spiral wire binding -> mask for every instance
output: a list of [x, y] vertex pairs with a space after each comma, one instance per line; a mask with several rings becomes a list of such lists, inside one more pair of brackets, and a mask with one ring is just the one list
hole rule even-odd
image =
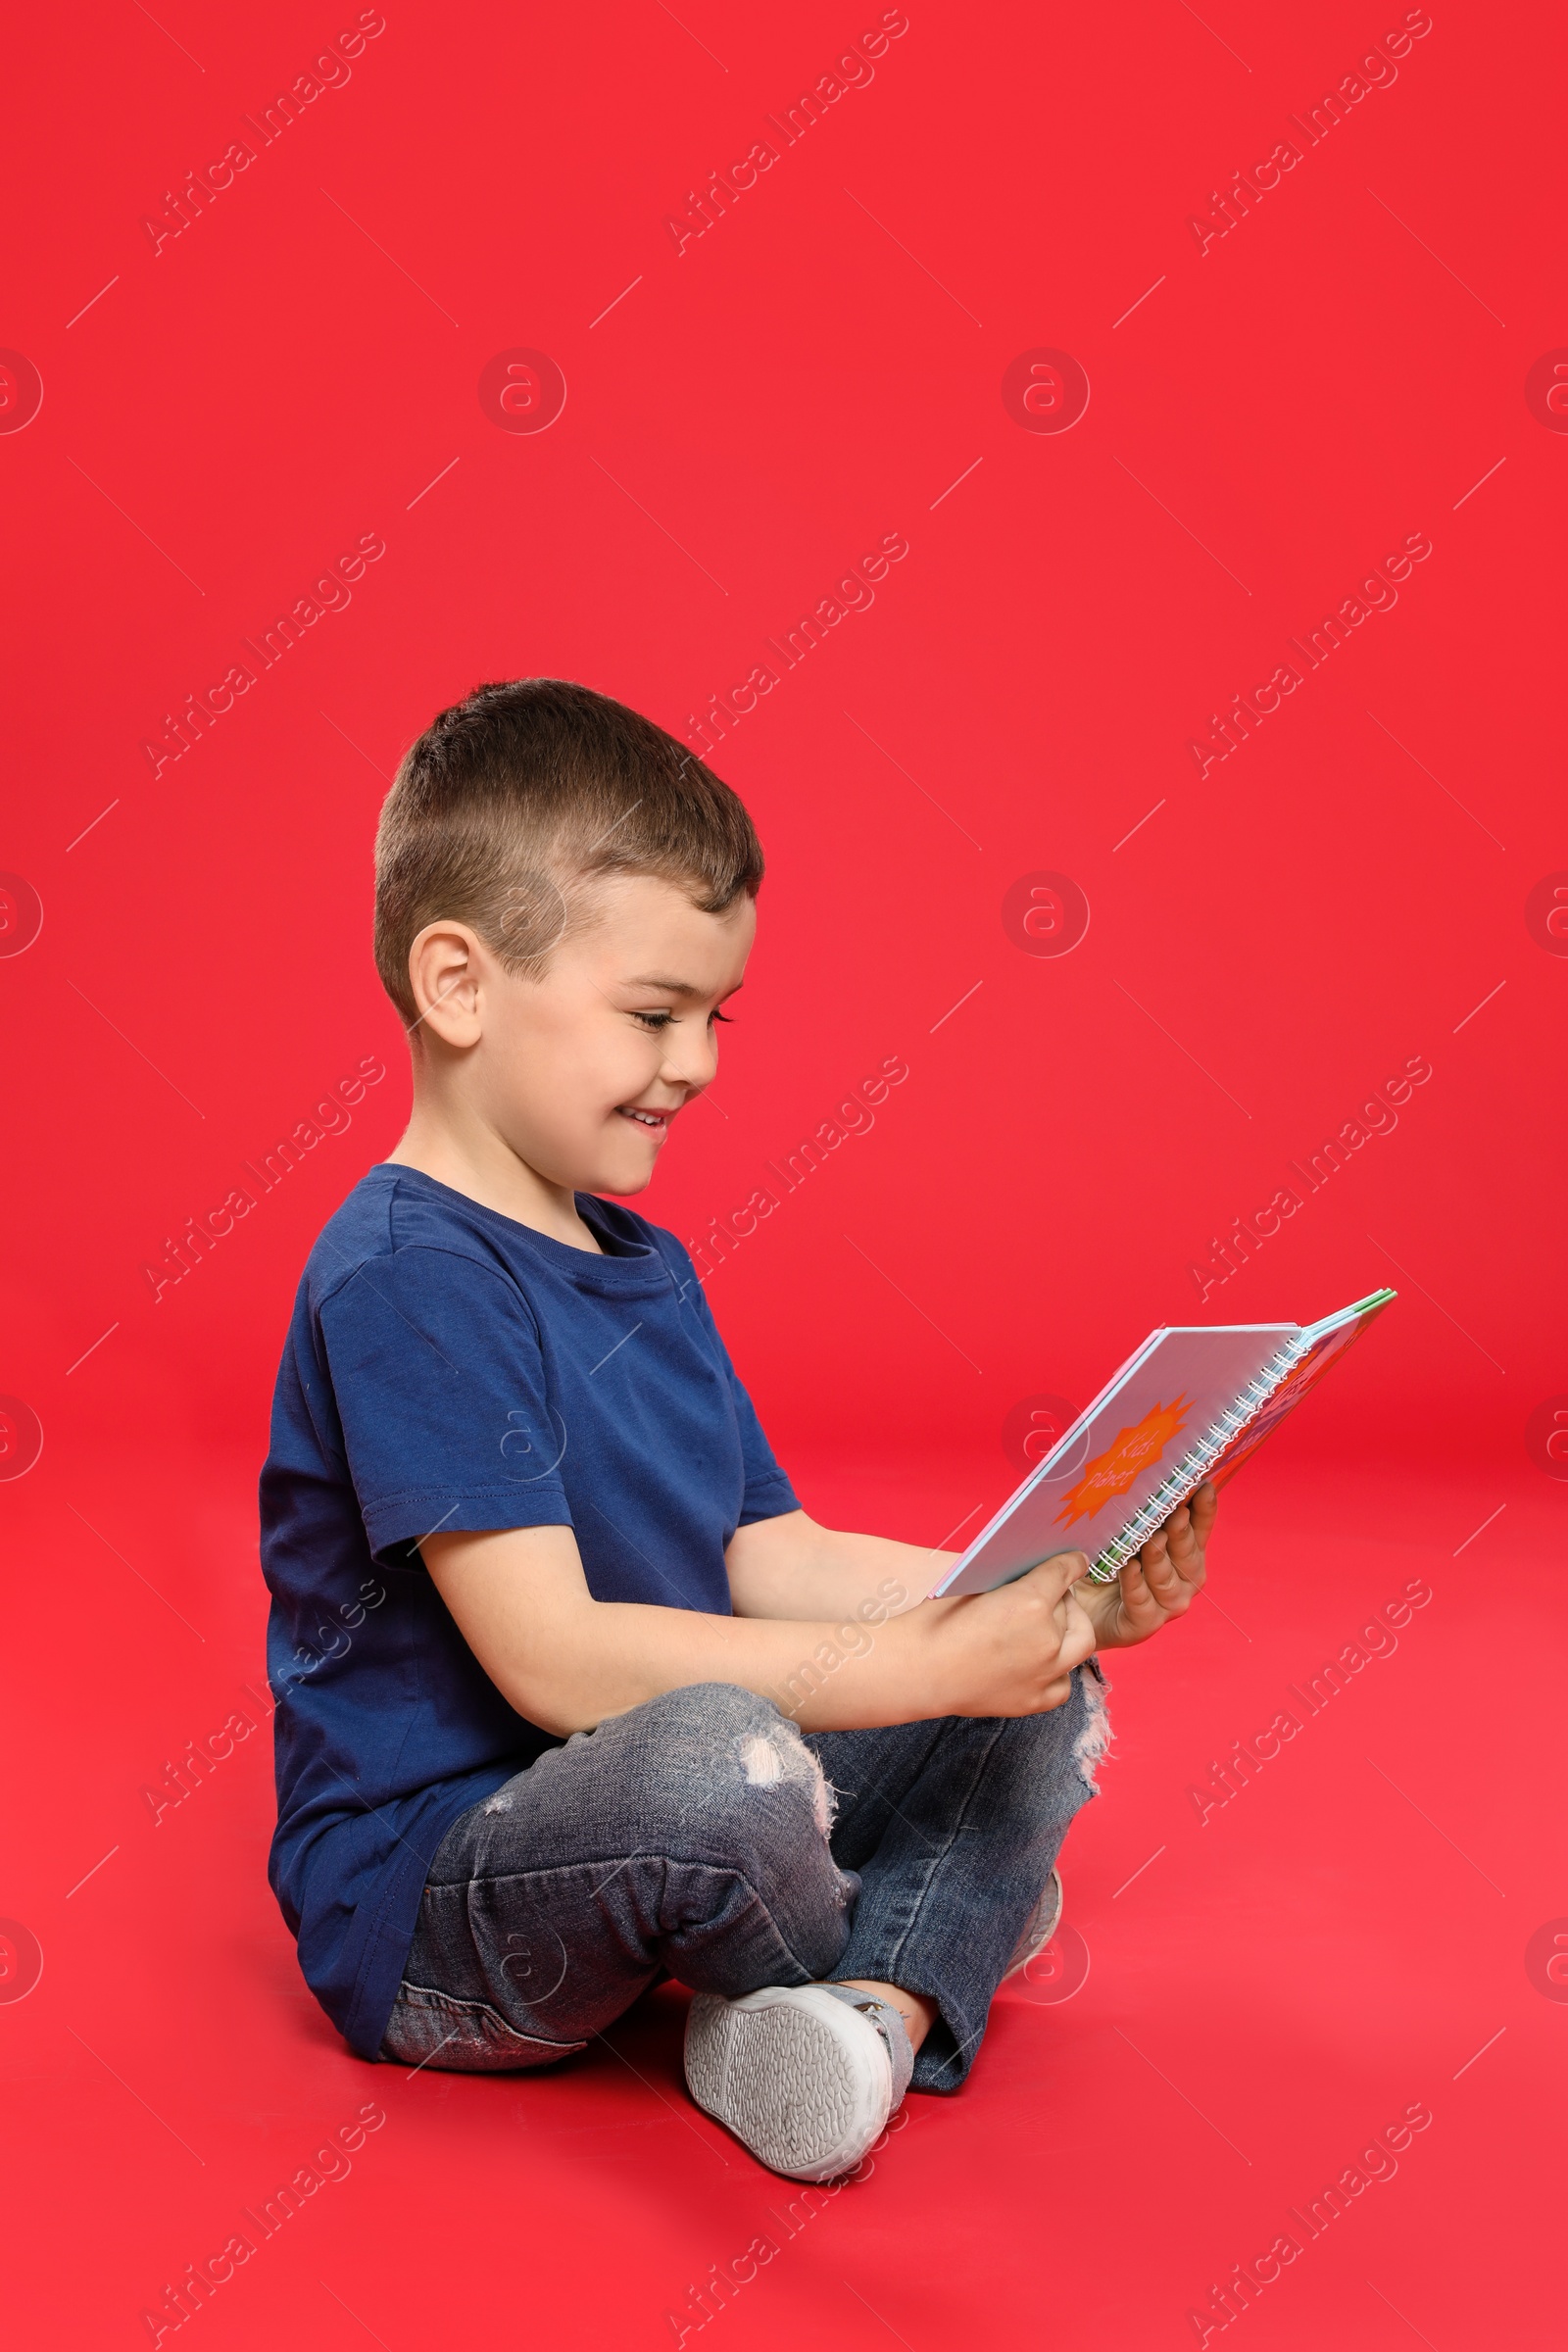
[[1308, 1350], [1299, 1338], [1288, 1344], [1266, 1364], [1228, 1411], [1220, 1416], [1181, 1460], [1177, 1461], [1118, 1538], [1096, 1557], [1089, 1574], [1093, 1582], [1108, 1583], [1187, 1494], [1197, 1487], [1239, 1433], [1248, 1426]]

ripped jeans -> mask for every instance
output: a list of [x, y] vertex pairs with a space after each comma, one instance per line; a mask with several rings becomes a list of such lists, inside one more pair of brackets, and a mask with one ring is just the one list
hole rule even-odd
[[803, 1735], [770, 1701], [729, 1684], [680, 1688], [564, 1740], [453, 1823], [432, 1861], [403, 1980], [380, 2051], [384, 2059], [468, 2071], [533, 2069], [580, 2051], [662, 1975], [730, 1998], [765, 1986], [854, 1978], [890, 1983], [932, 1999], [941, 2013], [916, 2059], [913, 2088], [948, 2091], [960, 2086], [981, 2041], [992, 1997], [1077, 1810], [1094, 1791], [1093, 1769], [1108, 1736], [1099, 1668], [1076, 1669], [1069, 1701], [1049, 1713], [1013, 1719], [945, 1718], [876, 1729]]

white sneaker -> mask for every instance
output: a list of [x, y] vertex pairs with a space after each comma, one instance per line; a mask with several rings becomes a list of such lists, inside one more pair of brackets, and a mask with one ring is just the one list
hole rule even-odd
[[1051, 1941], [1060, 1921], [1064, 1900], [1062, 1883], [1058, 1872], [1054, 1868], [1036, 1906], [1024, 1926], [1003, 1978], [1003, 1982], [1027, 1967], [1029, 1961]]
[[821, 2182], [853, 2169], [880, 2135], [907, 2086], [914, 2060], [903, 2019], [889, 2003], [850, 1986], [818, 1984], [800, 1987], [766, 1987], [733, 2000], [700, 1992], [692, 2000], [685, 2035], [685, 2079], [696, 2102], [734, 2133], [761, 2163], [782, 2176]]

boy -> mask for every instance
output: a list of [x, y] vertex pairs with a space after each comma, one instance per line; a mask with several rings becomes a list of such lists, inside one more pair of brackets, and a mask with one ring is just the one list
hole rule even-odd
[[[693, 1988], [684, 2061], [693, 2097], [774, 2171], [816, 2181], [854, 2168], [907, 2088], [956, 2090], [971, 2065], [997, 1983], [1050, 1936], [1060, 1897], [1054, 1861], [1106, 1737], [1096, 1648], [1143, 1640], [1187, 1607], [1201, 1583], [1213, 1490], [1177, 1512], [1113, 1587], [1084, 1585], [1085, 1555], [1061, 1553], [992, 1594], [927, 1601], [951, 1555], [813, 1523], [773, 1457], [682, 1245], [618, 1202], [648, 1187], [676, 1116], [714, 1077], [717, 1034], [750, 954], [763, 857], [737, 796], [661, 728], [584, 687], [535, 679], [478, 688], [413, 745], [385, 804], [376, 848], [377, 968], [410, 1035], [414, 1112], [400, 1144], [329, 1219], [308, 1261], [283, 1355], [261, 1494], [280, 1815], [269, 1871], [313, 1990], [360, 2056], [465, 2070], [533, 2069], [581, 2050], [663, 1973]], [[810, 1663], [824, 1642], [843, 1662], [823, 1676]]]

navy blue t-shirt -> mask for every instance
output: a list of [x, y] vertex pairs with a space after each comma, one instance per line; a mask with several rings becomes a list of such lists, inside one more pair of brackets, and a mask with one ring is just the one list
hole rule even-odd
[[384, 1162], [369, 1171], [321, 1232], [305, 1268], [275, 1388], [270, 1453], [261, 1478], [262, 1564], [272, 1596], [268, 1633], [279, 1817], [268, 1870], [312, 1990], [359, 2055], [376, 2057], [408, 1956], [427, 1868], [451, 1823], [556, 1741], [514, 1710], [477, 1664], [423, 1566], [417, 1541], [432, 1533], [570, 1525], [594, 1598], [731, 1612], [724, 1552], [738, 1526], [799, 1508], [728, 1357], [687, 1252], [674, 1238], [624, 1207], [579, 1193], [575, 1203], [605, 1254], [571, 1248], [487, 1208], [417, 1171]]

